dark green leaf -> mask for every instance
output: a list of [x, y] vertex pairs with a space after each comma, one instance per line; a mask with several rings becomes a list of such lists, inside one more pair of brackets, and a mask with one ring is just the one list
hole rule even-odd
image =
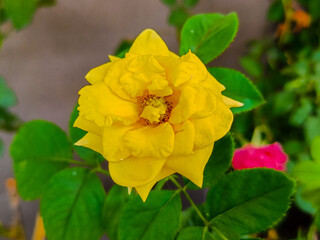
[[254, 233], [262, 231], [273, 225], [279, 221], [287, 210], [290, 203], [290, 198], [294, 189], [294, 181], [287, 177], [284, 173], [270, 169], [260, 168], [255, 169], [236, 171], [227, 175], [219, 181], [209, 190], [206, 201], [210, 221], [218, 230], [222, 227], [226, 229], [231, 229], [241, 235]]
[[169, 18], [168, 20], [170, 25], [172, 25], [180, 29], [181, 29], [183, 25], [187, 20], [189, 16], [187, 12], [186, 12], [184, 8], [177, 8], [179, 9], [175, 9], [170, 12]]
[[228, 170], [231, 164], [232, 159], [234, 150], [234, 141], [231, 135], [232, 134], [227, 134], [227, 135], [215, 143], [213, 151], [205, 168], [204, 173], [204, 177], [203, 188], [204, 188], [210, 187], [215, 184], [218, 179]]
[[189, 8], [191, 8], [197, 5], [199, 1], [200, 0], [183, 0], [184, 7], [185, 6]]
[[118, 229], [120, 218], [122, 214], [124, 208], [129, 199], [129, 196], [127, 188], [121, 187], [117, 185], [114, 185], [108, 193], [108, 194], [105, 201], [103, 211], [103, 220], [108, 237], [112, 240], [117, 240], [118, 238]]
[[17, 102], [16, 96], [14, 92], [8, 87], [5, 81], [1, 76], [0, 79], [0, 106], [3, 107], [9, 107], [14, 106]]
[[102, 209], [104, 200], [106, 195], [101, 182], [98, 177], [87, 169], [83, 168], [68, 168], [58, 173], [53, 177], [48, 184], [45, 192], [41, 201], [41, 213], [46, 231], [47, 238], [51, 240], [89, 240], [100, 239], [103, 233]]
[[238, 28], [238, 17], [234, 12], [225, 16], [220, 14], [201, 14], [194, 16], [187, 20], [183, 27], [181, 32], [180, 55], [186, 54], [190, 49], [194, 53], [201, 59], [204, 64], [208, 63], [220, 55], [229, 45], [233, 40], [237, 32]]
[[19, 30], [25, 27], [32, 21], [34, 13], [35, 13], [37, 2], [34, 0], [4, 0], [4, 6], [6, 13], [8, 17], [12, 22], [15, 28]]
[[251, 110], [251, 109], [255, 108], [265, 102], [261, 94], [251, 82], [248, 78], [247, 78], [241, 73], [237, 71], [231, 69], [223, 68], [208, 68], [208, 71], [222, 84], [226, 87], [226, 90], [222, 92], [222, 94], [233, 99], [238, 101], [244, 104], [244, 106], [237, 108], [232, 108], [233, 113], [238, 113]]
[[8, 131], [15, 131], [20, 127], [22, 123], [20, 119], [6, 108], [0, 107], [0, 129], [2, 129]]
[[274, 22], [283, 22], [284, 20], [285, 15], [283, 5], [281, 0], [275, 0], [271, 5], [268, 11], [267, 16], [268, 20]]
[[72, 158], [72, 147], [64, 131], [52, 123], [41, 120], [35, 120], [25, 124], [18, 132], [14, 138], [10, 150], [10, 152], [14, 162], [14, 171], [17, 182], [18, 191], [23, 199], [28, 200], [32, 200], [41, 196], [46, 187], [48, 181], [55, 173], [68, 166], [68, 163], [63, 160]]
[[313, 19], [314, 20], [320, 17], [320, 1], [318, 0], [309, 0], [309, 10]]
[[179, 233], [177, 240], [227, 240], [225, 239], [232, 240], [236, 240], [240, 238], [230, 230], [226, 231], [221, 231], [218, 229], [214, 227], [211, 228], [211, 232], [210, 233], [207, 227], [187, 227], [189, 228], [185, 228], [181, 231]]
[[283, 91], [283, 92], [276, 93], [273, 98], [273, 111], [274, 115], [283, 115], [283, 114], [288, 112], [293, 108], [295, 100], [296, 95], [292, 92], [287, 91]]
[[122, 58], [126, 57], [125, 56], [125, 53], [127, 53], [131, 47], [133, 42], [134, 41], [128, 40], [123, 40], [118, 46], [116, 49], [115, 54], [115, 56]]
[[177, 192], [167, 191], [152, 191], [149, 195], [147, 200], [144, 204], [140, 197], [136, 196], [129, 201], [121, 217], [119, 228], [119, 240], [151, 240], [166, 239], [168, 240], [173, 239], [179, 226], [181, 207], [181, 202], [179, 194]]
[[81, 129], [72, 126], [79, 115], [79, 113], [77, 109], [79, 105], [77, 104], [74, 108], [69, 121], [69, 132], [72, 144], [74, 149], [81, 158], [87, 162], [91, 164], [93, 164], [100, 163], [104, 161], [104, 158], [98, 153], [88, 148], [83, 147], [74, 145], [76, 142], [86, 135], [87, 132]]

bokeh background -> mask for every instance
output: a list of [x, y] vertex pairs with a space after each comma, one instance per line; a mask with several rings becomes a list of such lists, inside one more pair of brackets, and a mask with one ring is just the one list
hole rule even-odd
[[[153, 28], [160, 34], [172, 51], [178, 52], [178, 45], [175, 29], [167, 24], [169, 9], [158, 0], [72, 0], [64, 1], [60, 0], [54, 7], [39, 9], [35, 15], [33, 23], [23, 31], [12, 33], [4, 43], [0, 56], [0, 73], [17, 95], [19, 103], [11, 110], [16, 113], [25, 121], [36, 119], [44, 119], [55, 123], [65, 130], [68, 129], [69, 116], [78, 98], [78, 90], [86, 84], [84, 77], [90, 69], [107, 61], [107, 56], [113, 52], [122, 39], [134, 39], [144, 28]], [[226, 0], [222, 1], [212, 0], [200, 0], [198, 6], [191, 11], [195, 13], [218, 12], [222, 13], [237, 12], [240, 20], [240, 25], [238, 34], [234, 41], [224, 54], [215, 60], [213, 65], [218, 66], [230, 67], [240, 70], [239, 59], [245, 52], [248, 41], [263, 36], [268, 29], [265, 17], [270, 0]], [[0, 222], [10, 224], [10, 210], [5, 185], [5, 179], [12, 176], [12, 166], [8, 150], [6, 150], [5, 154], [0, 160]], [[23, 202], [21, 209], [29, 240], [31, 237], [35, 215], [37, 211], [38, 202]], [[5, 140], [6, 149], [10, 146], [13, 135], [0, 133], [0, 137]]]

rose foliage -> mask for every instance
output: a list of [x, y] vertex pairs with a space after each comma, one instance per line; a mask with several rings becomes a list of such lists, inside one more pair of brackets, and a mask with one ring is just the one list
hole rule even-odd
[[[15, 136], [10, 150], [19, 194], [25, 200], [40, 199], [40, 213], [43, 219], [47, 240], [98, 240], [105, 234], [112, 240], [151, 240], [226, 239], [237, 240], [265, 230], [275, 225], [284, 215], [290, 204], [290, 197], [294, 190], [294, 181], [283, 172], [259, 168], [232, 172], [231, 165], [234, 148], [233, 133], [228, 133], [233, 121], [233, 115], [254, 109], [264, 102], [260, 93], [246, 76], [237, 71], [225, 68], [206, 68], [206, 64], [218, 57], [234, 39], [238, 28], [238, 19], [236, 13], [226, 14], [202, 14], [189, 18], [181, 29], [179, 56], [169, 50], [161, 38], [152, 30], [147, 29], [138, 36], [130, 48], [124, 48], [118, 57], [110, 56], [110, 61], [90, 71], [86, 77], [90, 84], [80, 90], [79, 104], [75, 107], [70, 120], [69, 137], [61, 128], [47, 121], [36, 120], [25, 123]], [[187, 190], [187, 188], [209, 188], [206, 198], [200, 205], [194, 203]], [[192, 207], [182, 209], [180, 194], [184, 194]], [[116, 184], [110, 188], [103, 184], [109, 176]], [[122, 187], [135, 188], [129, 196], [127, 188]]]

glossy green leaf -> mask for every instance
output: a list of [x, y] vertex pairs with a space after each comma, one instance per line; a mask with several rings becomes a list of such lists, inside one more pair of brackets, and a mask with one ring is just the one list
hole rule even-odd
[[238, 28], [238, 18], [235, 12], [227, 15], [215, 14], [202, 14], [196, 15], [187, 20], [183, 27], [181, 32], [180, 55], [183, 55], [189, 52], [190, 49], [194, 53], [201, 59], [204, 64], [208, 63], [220, 55], [229, 45], [233, 40], [237, 32]]
[[0, 78], [0, 106], [3, 107], [9, 107], [14, 106], [17, 102], [16, 96], [12, 89], [10, 89], [7, 85], [5, 81], [1, 76]]
[[204, 175], [203, 188], [205, 188], [210, 187], [216, 183], [216, 182], [230, 167], [233, 156], [234, 148], [234, 141], [231, 135], [232, 134], [227, 134], [226, 136], [216, 142], [215, 142], [213, 151], [206, 166], [204, 171]]
[[100, 239], [103, 233], [102, 209], [106, 195], [100, 180], [96, 175], [90, 172], [90, 170], [83, 168], [68, 168], [56, 174], [49, 182], [41, 201], [41, 213], [46, 231], [47, 238], [51, 240], [77, 240]]
[[283, 172], [262, 168], [237, 171], [227, 175], [219, 181], [209, 190], [206, 202], [209, 215], [210, 223], [218, 229], [222, 227], [226, 229], [231, 229], [241, 235], [254, 233], [262, 231], [274, 225], [283, 217], [289, 206], [290, 202], [290, 198], [294, 189], [294, 181], [288, 177]]
[[108, 193], [106, 199], [104, 203], [103, 212], [103, 220], [106, 232], [110, 240], [117, 240], [118, 238], [118, 229], [120, 218], [124, 209], [125, 206], [129, 199], [128, 189], [127, 188], [116, 185], [114, 185]]
[[36, 0], [3, 0], [4, 2], [4, 6], [6, 13], [8, 17], [12, 22], [15, 28], [19, 30], [25, 27], [32, 21], [36, 8], [37, 4]]
[[183, 0], [184, 7], [185, 6], [189, 8], [190, 8], [194, 7], [198, 4], [199, 0]]
[[18, 191], [21, 197], [26, 200], [32, 200], [40, 197], [46, 188], [47, 183], [52, 176], [59, 171], [69, 165], [64, 159], [72, 159], [72, 147], [64, 131], [52, 123], [41, 120], [35, 120], [27, 123], [19, 130], [14, 139], [10, 148], [10, 152], [14, 162], [14, 172], [17, 182]]
[[313, 139], [311, 143], [311, 155], [313, 159], [314, 161], [315, 159], [315, 161], [320, 163], [320, 135], [313, 138]]
[[180, 215], [181, 211], [181, 202], [179, 194], [177, 192], [167, 191], [152, 191], [144, 204], [139, 196], [132, 197], [128, 203], [121, 217], [119, 228], [119, 240], [155, 240], [162, 239], [173, 240], [176, 233], [179, 228]]
[[208, 71], [222, 84], [227, 88], [222, 93], [223, 95], [231, 98], [240, 102], [244, 104], [244, 106], [237, 108], [232, 108], [233, 113], [238, 113], [251, 110], [255, 108], [264, 103], [264, 100], [261, 94], [257, 89], [246, 76], [239, 72], [231, 69], [223, 68], [208, 68]]
[[100, 163], [104, 161], [104, 159], [101, 154], [98, 153], [88, 148], [83, 147], [74, 145], [76, 142], [86, 135], [87, 132], [81, 129], [74, 127], [73, 126], [73, 125], [79, 114], [79, 112], [77, 109], [79, 105], [77, 104], [74, 108], [69, 121], [69, 132], [72, 144], [74, 149], [79, 156], [84, 160], [90, 164], [95, 164]]
[[227, 240], [225, 239], [232, 240], [236, 240], [240, 238], [230, 230], [228, 231], [221, 231], [218, 229], [214, 227], [210, 228], [210, 232], [207, 227], [187, 227], [189, 228], [185, 228], [181, 231], [179, 233], [177, 240]]

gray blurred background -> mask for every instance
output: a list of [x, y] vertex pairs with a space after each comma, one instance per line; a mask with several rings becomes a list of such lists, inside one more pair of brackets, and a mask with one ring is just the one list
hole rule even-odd
[[[16, 93], [19, 101], [18, 105], [11, 109], [25, 121], [36, 119], [45, 119], [55, 123], [65, 130], [68, 129], [69, 116], [78, 98], [77, 91], [86, 84], [84, 77], [90, 69], [105, 62], [108, 55], [113, 53], [120, 41], [125, 38], [132, 39], [145, 28], [154, 28], [165, 41], [172, 51], [178, 52], [178, 45], [174, 28], [169, 26], [166, 22], [169, 10], [158, 0], [61, 0], [53, 7], [40, 9], [36, 14], [33, 23], [26, 29], [18, 33], [12, 33], [6, 41], [0, 54], [0, 75], [4, 77], [9, 85]], [[240, 26], [238, 34], [235, 40], [224, 54], [214, 61], [214, 65], [239, 69], [239, 57], [246, 52], [246, 44], [249, 40], [261, 37], [268, 27], [265, 18], [269, 0], [200, 0], [198, 6], [191, 11], [195, 13], [218, 12], [222, 13], [237, 12], [240, 20]], [[12, 176], [12, 169], [11, 162], [7, 149], [5, 155], [0, 161], [0, 221], [9, 225], [11, 216], [5, 186], [5, 179]], [[31, 238], [35, 215], [37, 210], [38, 202], [22, 202], [23, 221], [27, 228], [28, 239]], [[4, 139], [8, 149], [13, 135], [0, 133], [0, 137]]]

